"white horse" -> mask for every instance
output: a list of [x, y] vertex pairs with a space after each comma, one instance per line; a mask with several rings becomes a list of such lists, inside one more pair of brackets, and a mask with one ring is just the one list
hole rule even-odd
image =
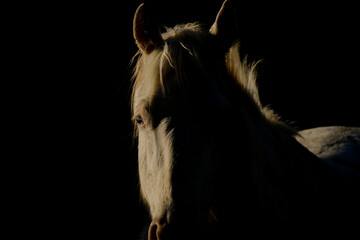
[[239, 45], [235, 40], [236, 20], [234, 10], [229, 2], [225, 1], [210, 30], [205, 30], [195, 23], [176, 26], [161, 34], [151, 12], [144, 3], [137, 9], [134, 19], [134, 37], [140, 50], [134, 57], [137, 61], [134, 73], [132, 104], [133, 117], [138, 141], [138, 160], [141, 196], [148, 208], [152, 219], [148, 233], [148, 240], [185, 239], [237, 239], [248, 234], [255, 236], [269, 236], [291, 230], [293, 234], [321, 232], [323, 224], [333, 230], [345, 222], [348, 229], [351, 223], [360, 225], [360, 129], [345, 127], [324, 127], [297, 132], [279, 120], [278, 116], [269, 108], [261, 105], [256, 84], [255, 64], [250, 65], [240, 60]]

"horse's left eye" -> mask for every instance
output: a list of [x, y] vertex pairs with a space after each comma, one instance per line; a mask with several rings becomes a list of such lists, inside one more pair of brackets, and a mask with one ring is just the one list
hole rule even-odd
[[144, 122], [142, 117], [141, 116], [137, 116], [136, 118], [135, 116], [135, 119], [138, 125], [140, 126], [144, 125]]

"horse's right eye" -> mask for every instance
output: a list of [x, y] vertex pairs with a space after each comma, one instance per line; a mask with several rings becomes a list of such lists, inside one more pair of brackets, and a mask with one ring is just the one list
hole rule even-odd
[[137, 116], [136, 118], [135, 116], [135, 120], [139, 126], [145, 125], [144, 124], [144, 122], [142, 117], [141, 116]]

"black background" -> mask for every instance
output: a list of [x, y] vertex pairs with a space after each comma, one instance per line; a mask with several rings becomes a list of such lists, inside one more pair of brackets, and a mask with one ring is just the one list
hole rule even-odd
[[[36, 208], [30, 204], [31, 212], [28, 217], [32, 222], [32, 215], [38, 216], [41, 220], [32, 231], [36, 230], [50, 236], [95, 236], [104, 239], [138, 239], [149, 222], [148, 216], [139, 199], [136, 153], [136, 144], [133, 144], [129, 102], [131, 69], [130, 60], [137, 50], [132, 34], [132, 22], [134, 13], [141, 1], [123, 1], [119, 3], [96, 3], [45, 5], [30, 16], [34, 21], [24, 23], [28, 31], [23, 34], [35, 44], [29, 46], [31, 55], [36, 54], [38, 60], [29, 69], [29, 75], [41, 81], [39, 94], [33, 94], [39, 114], [34, 114], [41, 139], [38, 146], [30, 151], [42, 161], [32, 161], [32, 167], [41, 167], [41, 174], [34, 176], [37, 180], [27, 197], [34, 200]], [[282, 118], [298, 129], [329, 125], [360, 126], [360, 118], [358, 113], [359, 49], [357, 6], [334, 2], [325, 4], [315, 4], [295, 2], [283, 4], [276, 3], [246, 2], [232, 0], [238, 14], [238, 35], [241, 45], [241, 56], [247, 55], [250, 61], [263, 60], [258, 68], [258, 83], [262, 104], [271, 106]], [[159, 10], [156, 14], [161, 24], [171, 27], [179, 23], [198, 21], [208, 28], [213, 22], [223, 1], [182, 1], [149, 1]]]

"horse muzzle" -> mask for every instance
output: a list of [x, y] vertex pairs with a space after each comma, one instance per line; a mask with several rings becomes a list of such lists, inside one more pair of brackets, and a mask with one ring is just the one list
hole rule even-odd
[[167, 236], [166, 235], [168, 228], [168, 223], [163, 219], [155, 218], [157, 219], [152, 220], [152, 222], [151, 222], [148, 234], [148, 240], [165, 240]]

